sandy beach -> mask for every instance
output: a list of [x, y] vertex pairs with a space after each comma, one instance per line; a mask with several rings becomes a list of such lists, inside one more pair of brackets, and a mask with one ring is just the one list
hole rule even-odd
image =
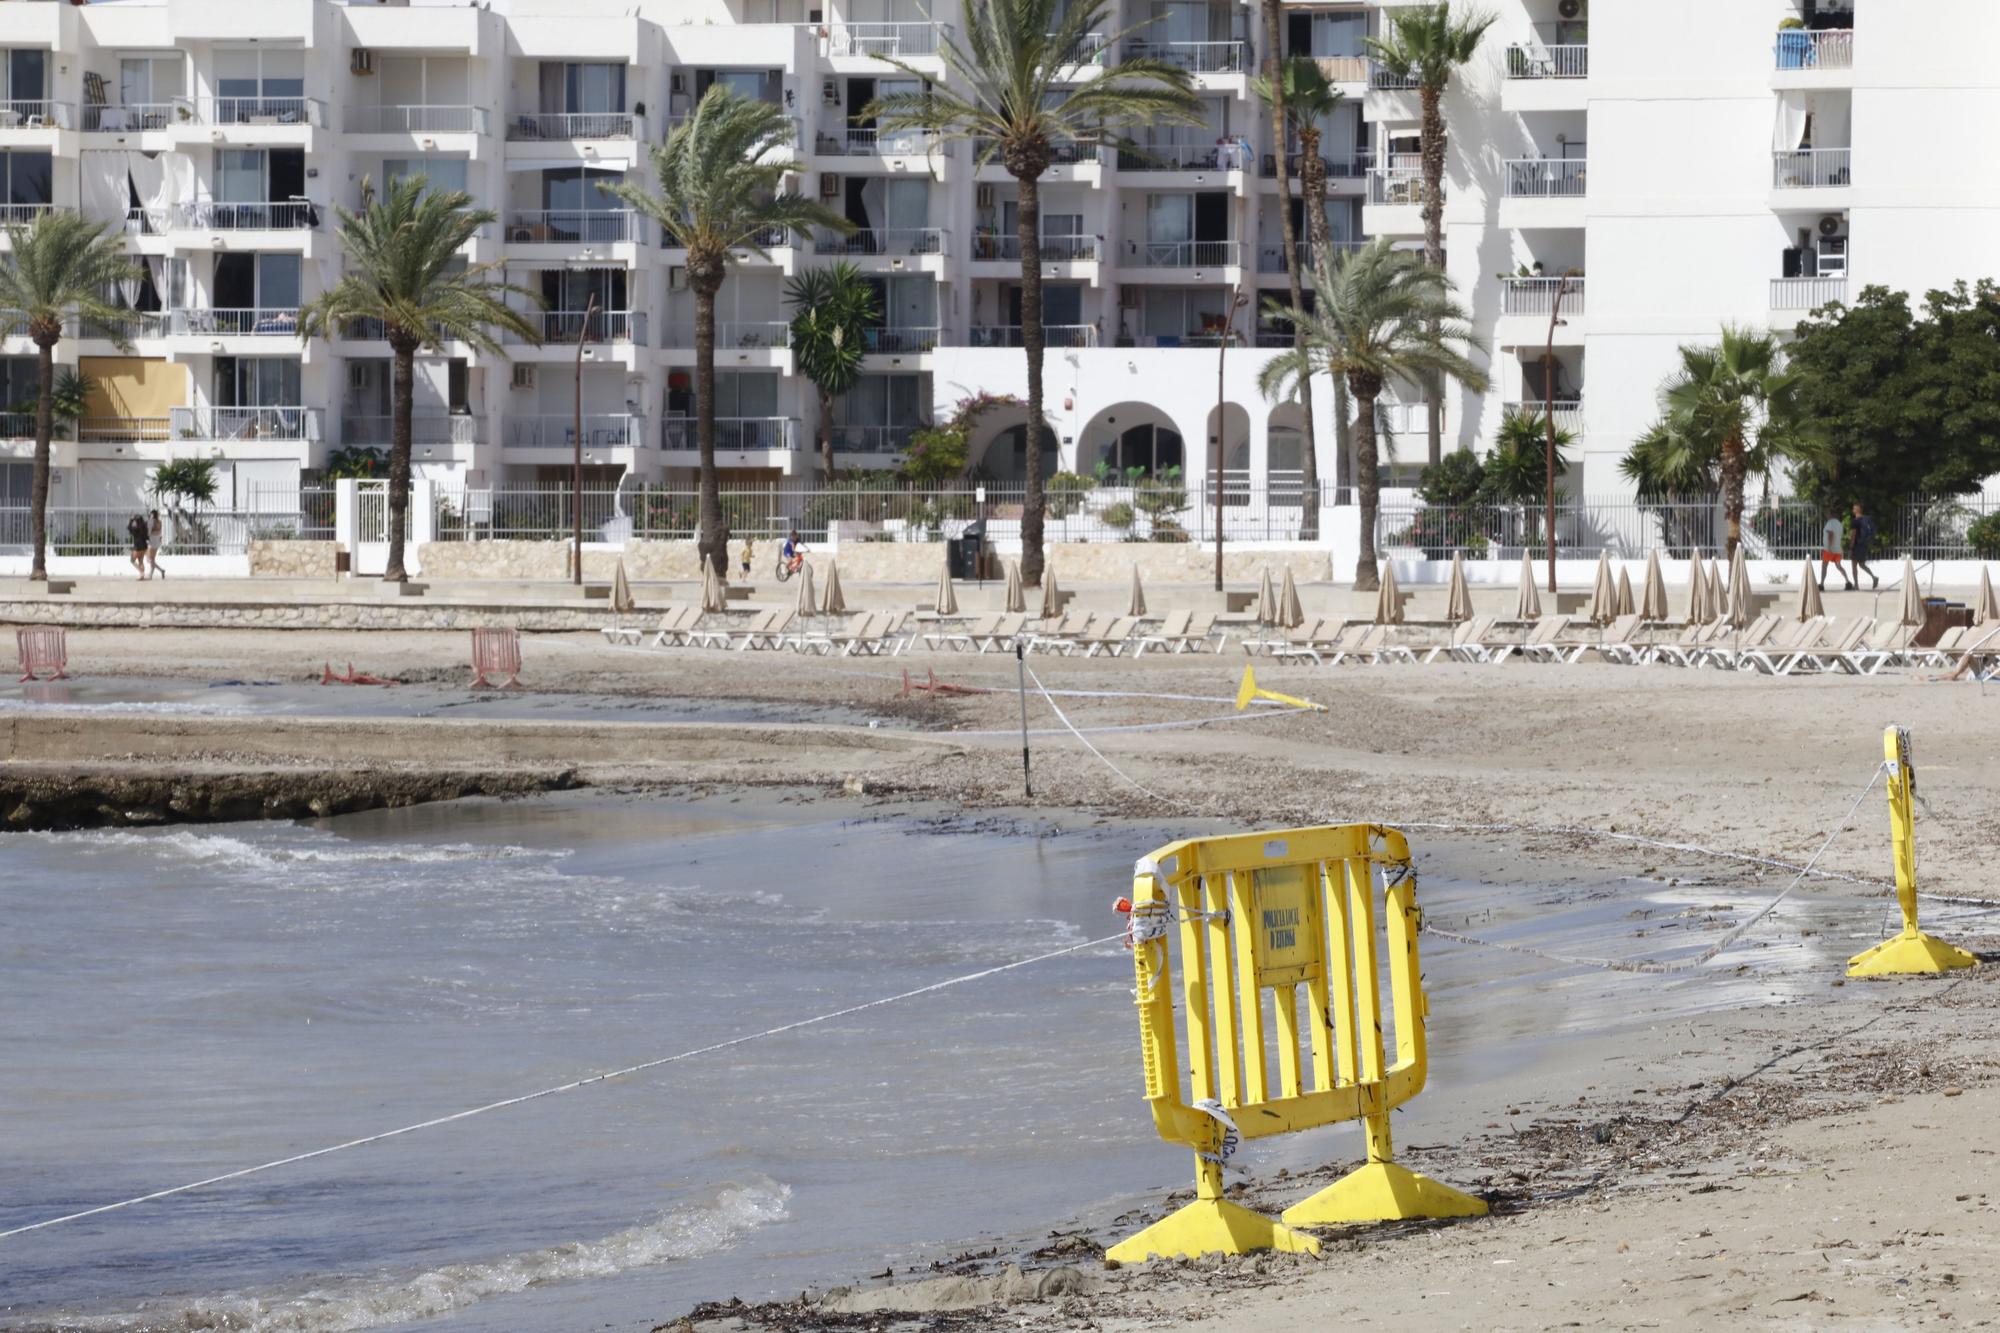
[[[1925, 682], [1919, 673], [1785, 680], [1658, 668], [1478, 666], [1315, 668], [1256, 664], [1260, 684], [1326, 704], [1326, 712], [1234, 716], [1243, 655], [1030, 660], [1035, 673], [1105, 756], [1089, 753], [1030, 685], [1033, 797], [1023, 794], [1013, 658], [941, 654], [875, 659], [615, 650], [591, 635], [528, 638], [522, 700], [627, 708], [581, 729], [481, 706], [444, 716], [377, 717], [367, 696], [347, 716], [266, 720], [229, 715], [14, 709], [0, 719], [9, 782], [167, 764], [208, 778], [334, 769], [367, 783], [445, 771], [603, 787], [813, 789], [881, 810], [918, 802], [958, 810], [1216, 821], [1255, 828], [1353, 820], [1407, 823], [1421, 856], [1525, 896], [1608, 875], [1689, 889], [1747, 909], [1793, 878], [1768, 866], [1591, 832], [1801, 863], [1838, 827], [1818, 866], [1845, 879], [1809, 879], [1797, 899], [1839, 891], [1873, 905], [1843, 927], [1868, 935], [1889, 912], [1887, 820], [1879, 787], [1845, 820], [1878, 764], [1885, 724], [1910, 727], [1927, 807], [1918, 829], [1923, 886], [1934, 894], [2000, 900], [1990, 854], [2000, 823], [1993, 704], [1978, 685]], [[1499, 1075], [1478, 1104], [1450, 1105], [1451, 1088], [1432, 1088], [1398, 1144], [1407, 1163], [1493, 1201], [1490, 1219], [1330, 1232], [1320, 1259], [1268, 1257], [1106, 1269], [1101, 1248], [1181, 1200], [1119, 1220], [1047, 1217], [1049, 1232], [860, 1284], [839, 1273], [795, 1303], [659, 1311], [662, 1329], [1291, 1328], [1331, 1318], [1401, 1319], [1426, 1327], [1906, 1326], [1931, 1320], [1988, 1323], [2000, 1267], [1992, 1242], [1996, 986], [1985, 968], [1937, 980], [1822, 983], [1825, 989], [1632, 1024], [1613, 1035], [1551, 1044], [1546, 1060]], [[457, 685], [465, 676], [463, 634], [121, 630], [71, 632], [70, 660], [90, 675], [187, 687], [219, 679], [316, 682], [326, 661], [408, 681]], [[1273, 1213], [1353, 1160], [1288, 1177], [1243, 1180], [1245, 1201]], [[767, 720], [648, 719], [648, 700], [767, 707]], [[1978, 953], [2000, 948], [2000, 933], [1976, 904], [1959, 904], [1950, 937]], [[910, 671], [992, 694], [903, 693]], [[1802, 927], [1782, 914], [1758, 930], [1796, 940]], [[1135, 1090], [1132, 1133], [1151, 1133]], [[1434, 1000], [1433, 1029], [1453, 1023], [1450, 1007]], [[849, 723], [788, 711], [851, 712]], [[1191, 696], [1140, 699], [1061, 691]]]

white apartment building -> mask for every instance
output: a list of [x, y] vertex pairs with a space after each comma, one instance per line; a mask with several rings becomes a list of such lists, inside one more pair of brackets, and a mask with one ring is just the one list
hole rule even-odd
[[[228, 502], [324, 465], [334, 449], [388, 444], [388, 346], [366, 327], [302, 346], [294, 312], [341, 272], [333, 208], [358, 206], [362, 184], [417, 173], [466, 190], [501, 216], [467, 251], [545, 296], [547, 344], [493, 357], [459, 346], [419, 362], [418, 472], [453, 487], [568, 479], [580, 315], [592, 294], [602, 311], [582, 349], [583, 449], [593, 485], [686, 481], [695, 465], [692, 312], [674, 251], [597, 183], [650, 183], [647, 150], [717, 80], [785, 108], [798, 133], [796, 184], [857, 224], [853, 236], [771, 237], [767, 258], [746, 253], [719, 296], [717, 411], [725, 485], [811, 475], [817, 406], [786, 348], [785, 277], [842, 258], [879, 279], [884, 310], [863, 383], [832, 414], [839, 466], [891, 467], [910, 432], [973, 393], [1024, 394], [1011, 178], [961, 145], [879, 133], [854, 115], [908, 76], [877, 58], [891, 52], [937, 80], [958, 0], [498, 0], [490, 6], [321, 0], [0, 1], [0, 153], [12, 221], [55, 206], [121, 223], [147, 276], [118, 295], [133, 312], [131, 354], [83, 328], [59, 352], [97, 384], [86, 416], [56, 450], [56, 505], [125, 504], [159, 461], [195, 452], [217, 460]], [[1722, 320], [1784, 326], [1852, 281], [1917, 288], [1992, 271], [1975, 251], [2000, 209], [2000, 177], [1955, 147], [2000, 121], [2000, 80], [1977, 61], [2000, 31], [1987, 0], [1796, 0], [1597, 0], [1500, 0], [1500, 22], [1446, 107], [1454, 130], [1445, 195], [1448, 265], [1490, 346], [1491, 392], [1450, 395], [1445, 427], [1452, 446], [1483, 448], [1510, 404], [1541, 400], [1551, 280], [1514, 274], [1580, 272], [1555, 335], [1554, 395], [1583, 446], [1582, 490], [1619, 490], [1615, 469], [1680, 341], [1712, 336]], [[1142, 46], [1188, 67], [1208, 116], [1202, 128], [1141, 131], [1145, 160], [1085, 149], [1053, 168], [1042, 190], [1051, 469], [1178, 468], [1203, 479], [1218, 421], [1217, 343], [1233, 334], [1222, 372], [1224, 470], [1233, 479], [1284, 486], [1299, 474], [1298, 409], [1259, 396], [1260, 301], [1285, 289], [1270, 120], [1247, 84], [1262, 55], [1256, 7], [1233, 0], [1118, 0], [1098, 59], [1078, 80]], [[1371, 72], [1361, 39], [1382, 29], [1380, 4], [1286, 3], [1286, 53], [1318, 57], [1349, 96], [1325, 139], [1333, 236], [1417, 238], [1416, 95]], [[998, 411], [983, 419], [973, 464], [995, 482], [1023, 475], [1026, 422]], [[32, 419], [0, 415], [0, 505], [25, 496]], [[2, 408], [33, 392], [33, 347], [16, 335], [0, 348]], [[1412, 470], [1424, 453], [1421, 413], [1385, 404], [1398, 462]], [[1321, 476], [1344, 476], [1320, 385]], [[1810, 25], [1780, 40], [1784, 15]]]

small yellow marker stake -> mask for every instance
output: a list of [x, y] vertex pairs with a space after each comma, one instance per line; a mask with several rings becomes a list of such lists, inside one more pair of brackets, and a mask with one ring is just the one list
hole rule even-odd
[[1854, 977], [1936, 973], [1975, 966], [1979, 960], [1973, 955], [1926, 934], [1918, 928], [1914, 834], [1914, 774], [1908, 730], [1893, 725], [1885, 730], [1885, 759], [1889, 771], [1888, 789], [1897, 893], [1904, 923], [1901, 934], [1850, 959], [1848, 975]]
[[1325, 705], [1260, 688], [1256, 682], [1253, 668], [1247, 665], [1237, 696], [1236, 705], [1239, 711], [1245, 710], [1253, 700], [1263, 699], [1312, 710], [1326, 711]]

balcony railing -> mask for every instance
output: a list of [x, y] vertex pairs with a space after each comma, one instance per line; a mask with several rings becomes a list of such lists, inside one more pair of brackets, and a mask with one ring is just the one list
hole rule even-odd
[[202, 201], [178, 204], [172, 219], [173, 227], [178, 230], [252, 231], [312, 230], [320, 226], [319, 206], [308, 201], [293, 200], [280, 202], [240, 202]]
[[166, 312], [127, 312], [118, 318], [105, 320], [90, 319], [82, 320], [73, 328], [65, 324], [65, 335], [87, 340], [95, 340], [135, 342], [142, 339], [165, 337], [172, 325], [171, 317]]
[[[1092, 32], [1084, 35], [1078, 44], [1073, 58], [1069, 63], [1073, 65], [1092, 64], [1102, 64], [1107, 46], [1107, 37], [1102, 32]], [[1057, 37], [1057, 33], [1049, 33], [1045, 35], [1052, 40]]]
[[[470, 445], [485, 433], [485, 419], [471, 414], [417, 411], [413, 413], [411, 421], [411, 442], [416, 446]], [[392, 440], [394, 420], [392, 416], [349, 414], [342, 419], [342, 443], [352, 446], [387, 446]]]
[[1247, 69], [1248, 55], [1247, 42], [1236, 41], [1128, 41], [1125, 45], [1126, 59], [1152, 59], [1176, 66], [1190, 73], [1221, 73], [1241, 71]]
[[[1363, 178], [1375, 165], [1375, 154], [1370, 150], [1356, 149], [1344, 156], [1328, 156], [1323, 147], [1320, 162], [1329, 180], [1355, 180]], [[1305, 157], [1294, 145], [1288, 152], [1287, 159], [1292, 179], [1298, 180]], [[1259, 174], [1265, 179], [1274, 179], [1277, 174], [1275, 154], [1263, 154]]]
[[869, 329], [865, 331], [865, 346], [868, 353], [902, 355], [929, 353], [939, 344], [940, 330], [938, 326], [901, 326]]
[[[1073, 165], [1098, 162], [1099, 158], [1099, 146], [1095, 143], [1066, 140], [1050, 144], [1050, 161], [1052, 165]], [[993, 140], [980, 138], [973, 141], [973, 151], [976, 160], [985, 160], [993, 145]], [[997, 168], [1004, 166], [996, 156], [985, 164]]]
[[1503, 402], [1503, 410], [1507, 416], [1530, 418], [1540, 422], [1546, 407], [1553, 409], [1550, 413], [1558, 430], [1579, 437], [1584, 433], [1583, 409], [1580, 401], [1557, 399], [1550, 404], [1538, 399]]
[[507, 121], [506, 138], [513, 142], [548, 140], [555, 141], [635, 137], [635, 116], [629, 112], [593, 112], [589, 113], [516, 113]]
[[[504, 443], [506, 448], [551, 448], [572, 449], [577, 445], [576, 418], [573, 414], [554, 415], [509, 415], [505, 421]], [[585, 448], [644, 448], [646, 443], [644, 417], [631, 414], [585, 414], [582, 418], [582, 443]]]
[[[543, 344], [576, 344], [581, 339], [585, 344], [620, 343], [646, 344], [647, 314], [642, 311], [596, 311], [559, 310], [522, 312], [528, 324], [539, 331]], [[502, 341], [518, 344], [525, 342], [519, 335], [508, 331]], [[585, 328], [586, 316], [588, 320], [587, 336]]]
[[1512, 44], [1506, 50], [1506, 76], [1513, 79], [1579, 79], [1588, 77], [1588, 45], [1575, 45]]
[[174, 419], [164, 417], [85, 416], [77, 422], [77, 436], [80, 441], [94, 443], [130, 444], [167, 442], [174, 437]]
[[[1428, 409], [1425, 403], [1407, 403], [1378, 400], [1376, 407], [1376, 423], [1378, 431], [1394, 435], [1407, 435], [1428, 431]], [[1279, 345], [1291, 346], [1291, 335], [1287, 332]], [[1439, 418], [1443, 421], [1443, 410], [1441, 405]]]
[[1552, 312], [1558, 286], [1563, 287], [1561, 314], [1582, 314], [1585, 309], [1586, 280], [1581, 276], [1566, 278], [1509, 278], [1502, 281], [1502, 314], [1546, 316]]
[[[789, 346], [791, 325], [782, 321], [726, 321], [716, 323], [715, 346], [718, 352], [729, 350], [781, 349]], [[692, 347], [694, 343], [693, 330], [691, 326], [677, 332], [673, 347]]]
[[1119, 170], [1127, 172], [1171, 171], [1239, 171], [1249, 169], [1252, 151], [1241, 141], [1211, 142], [1200, 143], [1138, 143], [1119, 152]]
[[298, 333], [298, 309], [294, 308], [232, 308], [184, 309], [173, 312], [172, 332], [178, 336], [264, 336], [296, 338]]
[[66, 130], [75, 127], [74, 109], [66, 103], [43, 100], [0, 100], [0, 130], [57, 128]]
[[[1043, 263], [1093, 262], [1098, 259], [1098, 238], [1087, 235], [1045, 235], [1039, 241], [1039, 256]], [[1021, 257], [1018, 235], [988, 234], [974, 236], [971, 259], [983, 262], [1006, 261], [1018, 263]]]
[[1373, 89], [1388, 91], [1405, 91], [1417, 89], [1420, 83], [1414, 74], [1397, 74], [1376, 61], [1370, 61], [1368, 84]]
[[1505, 174], [1504, 193], [1508, 198], [1580, 198], [1586, 195], [1587, 163], [1585, 159], [1533, 159], [1507, 159], [1503, 164]]
[[630, 209], [601, 209], [597, 210], [552, 210], [509, 211], [505, 216], [504, 235], [509, 244], [560, 244], [605, 245], [640, 241], [642, 230], [637, 212]]
[[847, 234], [826, 230], [819, 230], [815, 236], [815, 253], [825, 255], [870, 256], [909, 256], [942, 255], [948, 253], [948, 231], [936, 228], [910, 229], [860, 229]]
[[87, 104], [82, 109], [82, 131], [87, 132], [125, 133], [167, 129], [177, 124], [197, 124], [197, 109], [192, 100], [184, 98], [173, 102], [139, 103], [101, 106]]
[[[739, 452], [758, 450], [794, 450], [798, 448], [799, 424], [796, 419], [777, 417], [717, 417], [714, 422], [715, 446], [718, 451]], [[674, 416], [662, 421], [661, 447], [666, 450], [695, 452], [699, 448], [698, 423], [694, 417]]]
[[1139, 266], [1148, 268], [1193, 269], [1236, 266], [1241, 263], [1241, 242], [1231, 241], [1189, 241], [1167, 242], [1144, 241], [1137, 243]]
[[1772, 279], [1770, 283], [1770, 309], [1780, 311], [1797, 311], [1814, 310], [1833, 301], [1845, 302], [1847, 287], [1846, 276], [1817, 276]]
[[42, 214], [64, 207], [53, 203], [0, 203], [0, 225], [30, 225]]
[[1812, 31], [1793, 29], [1778, 32], [1775, 45], [1775, 65], [1778, 70], [1847, 69], [1852, 67], [1853, 29], [1832, 29]]
[[895, 455], [907, 452], [914, 432], [924, 427], [917, 424], [891, 426], [887, 425], [835, 424], [830, 431], [835, 452], [880, 455]]
[[1424, 202], [1426, 188], [1420, 169], [1396, 166], [1374, 168], [1368, 172], [1369, 187], [1367, 201], [1371, 205], [1419, 205]]
[[[1044, 345], [1048, 348], [1084, 348], [1098, 346], [1098, 332], [1095, 325], [1077, 324], [1073, 325], [1044, 325]], [[988, 325], [972, 327], [970, 346], [988, 348], [1018, 348], [1024, 346], [1022, 328], [1018, 325]]]
[[897, 59], [938, 54], [942, 37], [949, 36], [949, 26], [930, 22], [860, 22], [832, 24], [828, 36], [828, 53], [832, 56], [888, 57]]
[[488, 109], [482, 106], [403, 104], [399, 105], [351, 106], [346, 109], [346, 132], [353, 134], [486, 134], [490, 123]]
[[226, 441], [264, 439], [316, 441], [321, 438], [321, 411], [318, 407], [295, 406], [255, 406], [251, 407], [178, 407], [171, 410], [170, 425], [172, 436], [177, 439]]
[[880, 131], [874, 128], [822, 127], [815, 135], [815, 153], [820, 156], [922, 156], [935, 151], [944, 156], [952, 156], [953, 144], [928, 131], [914, 130]]
[[1781, 150], [1774, 152], [1774, 188], [1786, 189], [1836, 188], [1851, 185], [1851, 147]]
[[318, 99], [302, 97], [228, 96], [193, 99], [194, 119], [210, 126], [301, 126], [324, 127], [326, 123], [326, 104]]

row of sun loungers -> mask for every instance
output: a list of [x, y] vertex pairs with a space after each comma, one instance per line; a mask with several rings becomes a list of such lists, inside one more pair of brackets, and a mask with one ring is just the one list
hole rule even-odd
[[788, 650], [821, 655], [876, 655], [902, 652], [913, 636], [906, 613], [884, 611], [859, 613], [840, 623], [812, 624], [788, 608], [759, 611], [747, 622], [711, 617], [696, 607], [668, 608], [653, 630], [634, 625], [608, 626], [602, 631], [609, 643], [632, 646], [705, 648], [719, 650]]

